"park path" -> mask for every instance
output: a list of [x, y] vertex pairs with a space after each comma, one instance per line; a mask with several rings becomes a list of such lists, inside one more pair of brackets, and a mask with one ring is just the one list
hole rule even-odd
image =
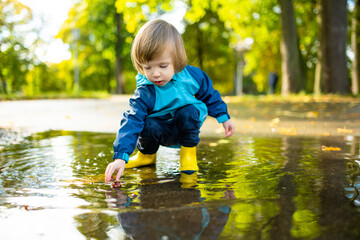
[[[229, 111], [237, 128], [236, 134], [268, 136], [284, 135], [311, 136], [320, 136], [359, 135], [360, 131], [360, 101], [312, 102], [299, 103], [280, 101], [282, 102], [242, 101], [236, 98], [226, 97], [224, 101], [228, 102]], [[129, 95], [113, 96], [106, 99], [73, 99], [6, 101], [0, 101], [0, 128], [33, 133], [51, 130], [88, 131], [93, 132], [116, 133], [123, 111], [127, 109]], [[214, 118], [208, 117], [201, 130], [201, 135], [218, 136], [223, 132], [221, 127]]]

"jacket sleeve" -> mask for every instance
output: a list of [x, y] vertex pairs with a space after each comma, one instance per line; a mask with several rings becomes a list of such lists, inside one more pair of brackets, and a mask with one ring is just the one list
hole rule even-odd
[[195, 97], [205, 103], [208, 109], [208, 115], [212, 116], [212, 117], [216, 118], [219, 123], [222, 123], [230, 119], [230, 115], [228, 113], [227, 107], [226, 103], [222, 100], [219, 92], [213, 88], [213, 85], [211, 80], [205, 72], [196, 67], [188, 66], [188, 69], [190, 73], [195, 79], [198, 83], [200, 87], [198, 91], [195, 95]]
[[137, 140], [144, 126], [144, 122], [146, 117], [150, 111], [154, 108], [155, 100], [154, 96], [155, 91], [153, 87], [148, 85], [144, 85], [137, 88], [135, 92], [133, 97], [129, 101], [130, 105], [130, 109], [124, 112], [123, 116], [120, 122], [120, 127], [115, 140], [113, 144], [114, 152], [113, 159], [122, 159], [128, 162], [130, 156], [134, 150], [136, 146]]

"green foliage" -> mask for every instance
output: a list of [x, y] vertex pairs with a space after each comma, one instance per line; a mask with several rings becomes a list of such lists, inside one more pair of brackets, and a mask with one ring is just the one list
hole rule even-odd
[[66, 43], [68, 43], [73, 54], [73, 68], [78, 64], [80, 75], [80, 86], [82, 90], [101, 90], [114, 91], [114, 85], [110, 82], [115, 81], [114, 76], [115, 48], [115, 44], [117, 40], [116, 33], [116, 14], [114, 5], [115, 1], [111, 0], [102, 1], [96, 0], [85, 0], [76, 4], [70, 11], [67, 19], [64, 23], [57, 37], [61, 38]]
[[116, 0], [115, 6], [118, 12], [124, 16], [124, 21], [126, 26], [126, 30], [130, 33], [134, 34], [138, 30], [140, 26], [144, 23], [151, 17], [155, 17], [161, 14], [172, 10], [173, 6], [173, 0], [159, 0], [161, 1], [153, 0], [132, 0], [126, 1], [120, 0]]
[[[257, 87], [257, 91], [265, 92], [267, 88], [267, 77], [270, 70], [281, 74], [281, 58], [280, 49], [281, 33], [280, 8], [276, 0], [255, 0], [251, 1], [241, 0], [234, 0], [230, 1], [226, 0], [206, 1], [193, 0], [189, 2], [190, 8], [187, 12], [186, 17], [190, 24], [194, 24], [200, 20], [206, 14], [207, 9], [217, 13], [221, 21], [225, 23], [225, 26], [230, 36], [230, 46], [235, 46], [239, 43], [243, 43], [245, 39], [250, 38], [254, 41], [251, 48], [246, 50], [245, 59], [245, 75], [251, 76]], [[318, 35], [316, 19], [317, 12], [316, 7], [316, 1], [307, 1], [299, 0], [294, 2], [296, 18], [300, 42], [300, 46], [304, 68], [307, 69], [307, 91], [312, 90], [318, 46]]]
[[233, 56], [233, 52], [231, 48], [229, 48], [229, 32], [226, 30], [223, 22], [219, 20], [218, 15], [214, 12], [207, 10], [205, 15], [197, 22], [193, 24], [188, 24], [183, 35], [186, 50], [189, 61], [189, 64], [199, 67], [209, 75], [213, 82], [216, 89], [224, 93], [232, 93], [233, 87], [233, 76], [235, 63]]
[[[209, 1], [208, 4], [202, 3], [202, 6], [217, 12], [221, 21], [223, 21], [230, 37], [230, 43], [229, 47], [235, 48], [238, 44], [244, 44], [245, 39], [252, 39], [253, 43], [250, 49], [243, 49], [246, 51], [245, 58], [245, 74], [251, 76], [256, 84], [258, 91], [264, 91], [266, 88], [267, 76], [270, 71], [275, 71], [279, 72], [281, 62], [279, 49], [281, 32], [279, 14], [276, 10], [277, 5], [276, 0], [255, 1], [236, 0], [232, 1], [220, 0], [215, 1]], [[193, 7], [187, 13], [186, 18], [193, 22], [198, 21], [203, 12], [197, 4], [197, 7]], [[196, 1], [191, 1], [192, 7], [198, 2]]]
[[[29, 47], [25, 43], [22, 26], [28, 24], [32, 18], [31, 10], [16, 0], [0, 0], [0, 93], [21, 93], [27, 96], [35, 96], [45, 92], [61, 91], [71, 95], [74, 88], [74, 68], [79, 67], [81, 91], [99, 90], [114, 93], [117, 85], [115, 78], [116, 45], [119, 37], [121, 47], [118, 53], [122, 61], [126, 92], [131, 93], [135, 88], [134, 77], [136, 73], [132, 65], [130, 57], [131, 42], [139, 27], [147, 21], [161, 16], [174, 10], [176, 0], [79, 0], [70, 11], [57, 36], [70, 46], [73, 59], [57, 64], [40, 63], [34, 54], [36, 43]], [[267, 78], [270, 71], [276, 71], [281, 79], [281, 56], [280, 52], [281, 32], [280, 8], [276, 0], [179, 0], [187, 6], [184, 20], [185, 28], [183, 36], [190, 64], [201, 67], [211, 78], [215, 86], [224, 95], [234, 92], [234, 77], [236, 61], [235, 51], [240, 45], [245, 60], [244, 77], [244, 85], [245, 93], [267, 92]], [[317, 0], [293, 0], [301, 54], [306, 77], [306, 92], [312, 92], [319, 47], [317, 18], [318, 14]], [[121, 20], [121, 31], [118, 35], [117, 20]]]
[[31, 20], [32, 16], [30, 9], [19, 2], [15, 0], [2, 0], [0, 3], [0, 56], [0, 76], [1, 88], [0, 92], [7, 93], [16, 92], [20, 90], [22, 85], [26, 82], [25, 76], [34, 59], [32, 57], [28, 48], [24, 44], [24, 37], [20, 28]]

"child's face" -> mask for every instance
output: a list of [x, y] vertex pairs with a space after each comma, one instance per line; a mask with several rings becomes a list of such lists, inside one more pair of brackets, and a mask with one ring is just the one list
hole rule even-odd
[[171, 51], [169, 51], [169, 48], [166, 48], [162, 54], [158, 57], [142, 65], [144, 73], [148, 80], [158, 86], [163, 86], [165, 85], [171, 80], [175, 73], [174, 67], [171, 54]]

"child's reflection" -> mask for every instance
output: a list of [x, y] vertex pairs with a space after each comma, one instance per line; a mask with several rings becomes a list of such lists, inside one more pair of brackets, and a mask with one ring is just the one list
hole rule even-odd
[[[228, 219], [231, 209], [229, 206], [223, 206], [205, 207], [200, 204], [202, 200], [200, 191], [189, 186], [196, 185], [196, 175], [186, 175], [182, 174], [179, 181], [174, 181], [162, 183], [143, 185], [140, 188], [139, 197], [140, 203], [132, 203], [130, 198], [121, 189], [114, 191], [108, 192], [108, 197], [116, 198], [115, 206], [118, 208], [126, 208], [130, 206], [137, 205], [141, 205], [141, 210], [131, 210], [119, 213], [117, 217], [119, 222], [128, 235], [135, 239], [158, 239], [162, 238], [173, 239], [217, 239], [224, 227]], [[226, 199], [235, 199], [233, 191], [226, 189], [225, 196]]]

